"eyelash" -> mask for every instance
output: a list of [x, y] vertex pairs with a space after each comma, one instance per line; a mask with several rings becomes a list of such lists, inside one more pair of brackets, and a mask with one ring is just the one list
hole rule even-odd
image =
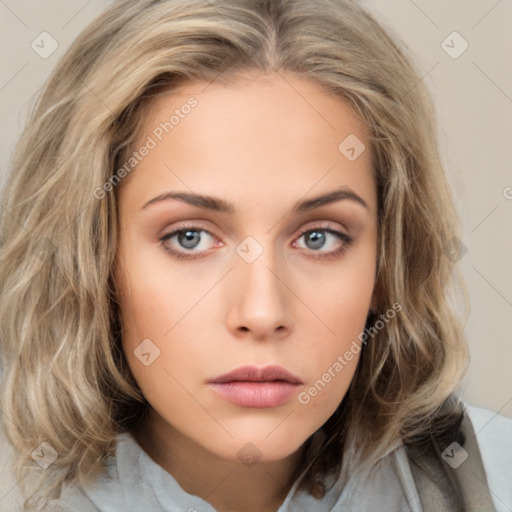
[[[329, 233], [339, 238], [343, 243], [339, 248], [328, 253], [321, 253], [309, 256], [311, 259], [320, 260], [331, 260], [342, 255], [353, 242], [353, 238], [346, 234], [336, 230], [328, 226], [317, 226], [301, 231], [297, 237], [299, 239], [308, 233], [317, 231]], [[204, 232], [216, 238], [212, 233], [198, 226], [192, 225], [185, 225], [159, 238], [160, 245], [169, 253], [176, 258], [184, 260], [193, 260], [202, 257], [206, 251], [193, 253], [188, 251], [184, 252], [171, 249], [166, 243], [176, 235], [188, 231]]]

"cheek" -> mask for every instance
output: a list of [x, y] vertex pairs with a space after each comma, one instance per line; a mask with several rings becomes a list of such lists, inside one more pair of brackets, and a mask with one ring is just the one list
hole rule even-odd
[[309, 351], [307, 358], [310, 362], [308, 367], [306, 384], [297, 397], [298, 403], [310, 410], [312, 414], [322, 419], [321, 424], [330, 416], [338, 406], [348, 389], [355, 373], [361, 352], [361, 343], [357, 338], [360, 330], [354, 330], [354, 337], [348, 333], [342, 339], [338, 338], [335, 342], [326, 343], [322, 345], [321, 350], [317, 349]]
[[321, 343], [314, 341], [315, 337], [310, 335], [311, 342], [308, 346], [308, 351], [317, 352], [315, 359], [324, 365], [333, 363], [337, 356], [343, 354], [351, 345], [354, 340], [360, 340], [365, 327], [373, 291], [373, 274], [366, 269], [362, 273], [348, 268], [338, 274], [334, 273], [331, 280], [319, 291], [308, 293], [310, 303], [314, 305], [314, 315], [305, 316], [301, 326], [309, 332], [321, 332]]
[[191, 308], [200, 296], [202, 287], [200, 280], [191, 277], [187, 279], [176, 265], [169, 265], [169, 259], [164, 250], [156, 244], [131, 243], [125, 240], [120, 247], [120, 251], [123, 255], [122, 265], [116, 274], [116, 280], [121, 291], [120, 300], [123, 319], [124, 335], [129, 338], [131, 344], [139, 342], [146, 338], [166, 340], [171, 337], [171, 332], [178, 323]]
[[[308, 321], [309, 327], [302, 325], [311, 334], [299, 350], [303, 355], [303, 372], [308, 377], [305, 387], [297, 397], [300, 404], [310, 411], [311, 415], [322, 419], [320, 425], [334, 412], [346, 393], [354, 376], [361, 354], [363, 337], [373, 286], [373, 274], [367, 271], [355, 272], [343, 276], [339, 275], [314, 299], [316, 318], [312, 315]], [[315, 337], [313, 333], [319, 329], [318, 319], [325, 325], [320, 326], [323, 334]]]
[[[204, 343], [197, 337], [197, 328], [202, 322], [205, 310], [198, 305], [199, 299], [206, 291], [206, 284], [171, 267], [155, 251], [133, 246], [127, 250], [120, 244], [120, 250], [124, 256], [121, 264], [114, 277], [118, 286], [123, 331], [122, 343], [132, 374], [149, 401], [154, 398], [158, 404], [164, 396], [180, 397], [183, 391], [177, 382], [186, 382], [205, 352]], [[181, 340], [188, 340], [185, 345]]]

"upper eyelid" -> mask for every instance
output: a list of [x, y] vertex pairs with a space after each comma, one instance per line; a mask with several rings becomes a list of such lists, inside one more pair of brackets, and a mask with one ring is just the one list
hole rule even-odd
[[[322, 225], [322, 221], [311, 221], [313, 224], [309, 225], [309, 226], [294, 230], [294, 233], [299, 236], [311, 230], [318, 229], [330, 230], [340, 232], [348, 236], [350, 235], [345, 231], [349, 231], [345, 228], [339, 228], [334, 225], [332, 221], [323, 221], [327, 224]], [[190, 230], [204, 232], [208, 233], [216, 238], [221, 238], [216, 235], [214, 230], [208, 229], [195, 224], [191, 224], [187, 225], [185, 225], [175, 228], [170, 231], [169, 232], [158, 237], [159, 239], [167, 237], [186, 230]]]

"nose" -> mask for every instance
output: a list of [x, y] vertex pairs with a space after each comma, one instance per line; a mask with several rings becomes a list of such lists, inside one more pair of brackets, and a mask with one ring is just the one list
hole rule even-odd
[[276, 268], [276, 259], [268, 254], [272, 251], [265, 250], [254, 262], [248, 263], [241, 259], [236, 263], [235, 268], [231, 275], [233, 285], [229, 291], [231, 296], [227, 299], [230, 305], [227, 320], [228, 328], [235, 337], [245, 337], [257, 340], [280, 339], [289, 335], [292, 330], [291, 293], [282, 274]]

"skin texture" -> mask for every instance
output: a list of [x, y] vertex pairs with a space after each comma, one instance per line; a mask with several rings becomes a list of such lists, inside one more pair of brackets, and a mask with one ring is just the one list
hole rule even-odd
[[[314, 385], [350, 346], [364, 328], [369, 309], [375, 307], [373, 296], [377, 255], [377, 199], [369, 149], [351, 162], [337, 147], [351, 133], [366, 144], [366, 128], [345, 102], [326, 93], [321, 87], [295, 75], [270, 73], [240, 77], [234, 85], [196, 82], [186, 84], [153, 102], [134, 149], [140, 148], [150, 135], [157, 142], [117, 190], [120, 236], [115, 274], [123, 324], [123, 345], [132, 373], [152, 408], [149, 419], [134, 436], [147, 453], [176, 479], [186, 492], [203, 497], [219, 511], [240, 510], [251, 512], [277, 510], [292, 485], [291, 476], [303, 450], [304, 442], [332, 415], [349, 387], [360, 354], [356, 354], [307, 404], [299, 403], [298, 394]], [[207, 385], [207, 380], [249, 363], [260, 368], [277, 363], [301, 378], [304, 384], [285, 404], [269, 408], [247, 408], [227, 402]], [[176, 200], [161, 201], [142, 208], [147, 201], [169, 191], [191, 192], [216, 196], [234, 204], [235, 213], [211, 211]], [[341, 188], [348, 187], [367, 202], [368, 209], [352, 200], [343, 200], [300, 214], [290, 213], [295, 203]], [[192, 96], [199, 102], [160, 142], [152, 132]], [[163, 245], [159, 238], [185, 226], [207, 231], [194, 232], [197, 247], [189, 248], [177, 235]], [[302, 230], [329, 227], [353, 237], [351, 245], [322, 230], [324, 245], [301, 234]], [[250, 264], [236, 252], [246, 238], [251, 236], [264, 251]], [[146, 338], [161, 352], [147, 367], [133, 353]], [[202, 254], [198, 259], [178, 259], [165, 249]], [[241, 461], [239, 452], [244, 446], [256, 463], [250, 466]], [[317, 258], [345, 245], [345, 252], [334, 257]], [[251, 240], [250, 254], [258, 247]]]

